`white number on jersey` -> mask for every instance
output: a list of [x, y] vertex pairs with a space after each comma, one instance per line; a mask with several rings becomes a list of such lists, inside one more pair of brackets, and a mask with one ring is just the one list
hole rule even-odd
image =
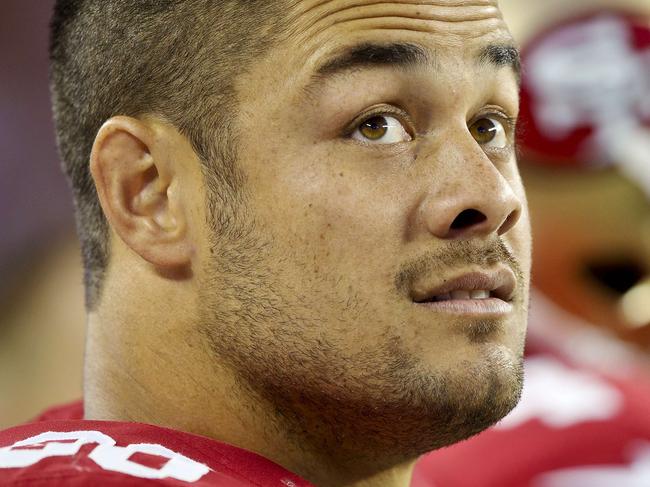
[[[195, 461], [158, 444], [134, 444], [123, 447], [117, 446], [115, 440], [106, 434], [96, 431], [77, 431], [73, 432], [47, 432], [17, 442], [10, 446], [0, 448], [0, 468], [23, 468], [33, 465], [46, 458], [57, 457], [67, 457], [76, 455], [84, 444], [97, 444], [88, 457], [103, 469], [141, 478], [152, 479], [170, 478], [187, 482], [196, 482], [211, 470], [205, 465]], [[160, 469], [144, 466], [129, 459], [136, 453], [144, 453], [169, 459]]]

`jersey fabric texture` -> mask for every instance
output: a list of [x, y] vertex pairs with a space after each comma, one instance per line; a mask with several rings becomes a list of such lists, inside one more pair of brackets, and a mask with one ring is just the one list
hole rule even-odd
[[71, 486], [104, 485], [137, 486], [141, 485], [207, 487], [242, 487], [249, 486], [272, 487], [309, 487], [313, 485], [257, 454], [200, 436], [156, 426], [138, 423], [82, 420], [82, 406], [80, 402], [45, 412], [36, 422], [11, 428], [0, 433], [0, 486]]

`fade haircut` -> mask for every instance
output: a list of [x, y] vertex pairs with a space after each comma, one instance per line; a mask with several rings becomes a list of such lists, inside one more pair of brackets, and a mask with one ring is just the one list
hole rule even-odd
[[98, 304], [104, 274], [109, 258], [108, 225], [100, 205], [89, 168], [89, 158], [96, 133], [106, 120], [115, 115], [139, 116], [154, 115], [175, 125], [189, 140], [200, 159], [209, 197], [208, 210], [222, 233], [232, 225], [242, 179], [236, 168], [235, 130], [231, 121], [236, 107], [235, 78], [278, 39], [277, 33], [282, 31], [281, 0], [57, 0], [51, 24], [50, 53], [50, 72], [53, 107], [60, 156], [72, 190], [78, 231], [82, 249], [87, 308], [92, 309]]

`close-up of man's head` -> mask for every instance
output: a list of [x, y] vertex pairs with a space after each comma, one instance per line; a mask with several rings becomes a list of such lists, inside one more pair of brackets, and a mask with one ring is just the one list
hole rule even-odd
[[319, 485], [352, 485], [416, 460], [419, 455], [470, 437], [498, 421], [516, 405], [522, 388], [522, 360], [527, 316], [531, 242], [527, 204], [516, 161], [515, 134], [519, 108], [519, 53], [494, 0], [463, 1], [277, 0], [71, 1], [57, 1], [51, 29], [51, 87], [60, 155], [72, 189], [84, 262], [88, 320], [84, 393], [86, 418], [138, 421], [205, 435], [258, 453]]

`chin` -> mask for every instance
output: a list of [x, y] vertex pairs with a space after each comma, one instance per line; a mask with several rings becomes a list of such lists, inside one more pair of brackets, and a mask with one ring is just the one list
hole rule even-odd
[[338, 449], [359, 452], [365, 451], [395, 462], [411, 460], [421, 455], [466, 439], [493, 425], [510, 412], [518, 402], [521, 394], [523, 379], [523, 359], [503, 345], [483, 344], [481, 353], [469, 357], [461, 355], [462, 359], [444, 369], [435, 369], [413, 357], [402, 356], [399, 367], [384, 376], [371, 393], [357, 393], [355, 400], [348, 396], [349, 403], [340, 404], [334, 421], [340, 429], [348, 432], [349, 445], [337, 444]]
[[483, 431], [503, 418], [516, 406], [520, 399], [523, 385], [523, 357], [504, 346], [492, 343], [482, 345], [480, 360], [460, 362], [455, 369], [447, 371], [449, 379], [443, 382], [443, 387], [438, 387], [437, 394], [429, 399], [427, 418], [422, 418], [422, 423], [428, 427], [431, 442], [422, 445], [422, 453], [453, 444]]

